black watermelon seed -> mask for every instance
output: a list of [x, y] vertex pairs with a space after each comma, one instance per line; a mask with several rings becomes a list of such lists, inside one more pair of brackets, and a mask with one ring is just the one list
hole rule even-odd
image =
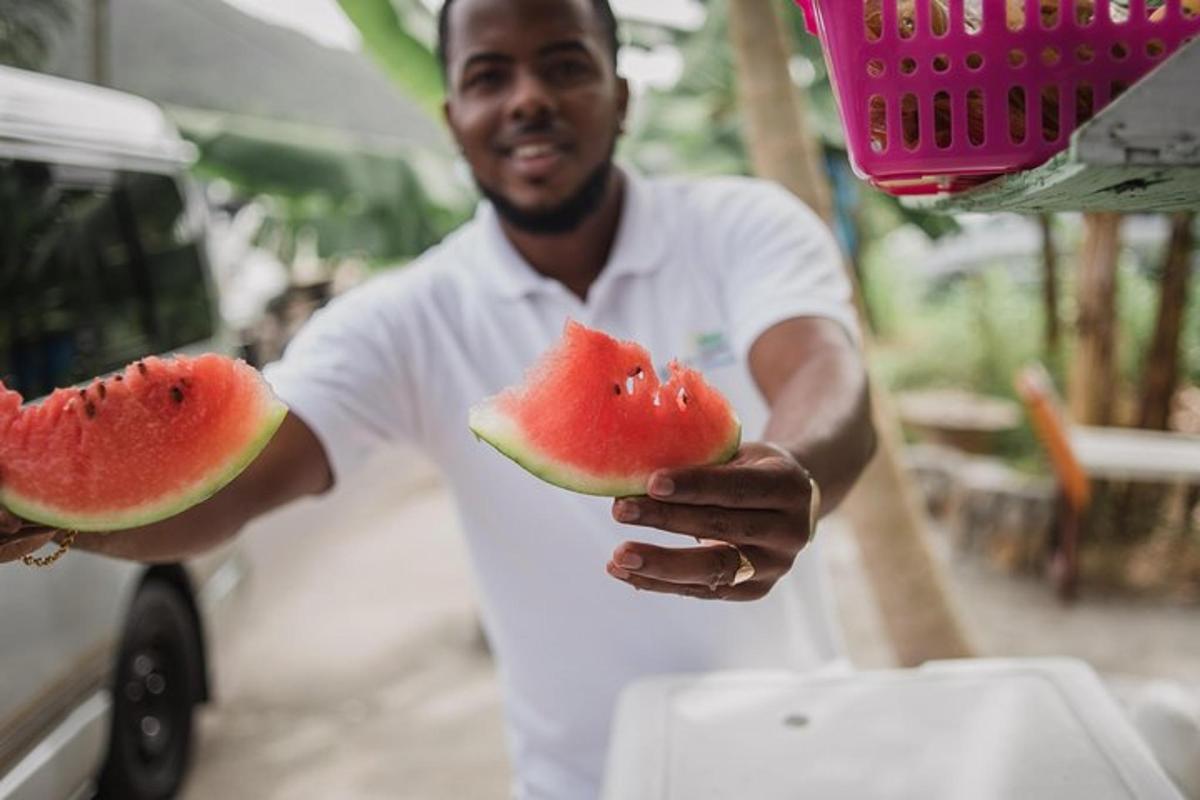
[[97, 390], [101, 399], [105, 399], [107, 391], [106, 387], [103, 381], [97, 385]]
[[122, 374], [118, 374], [114, 376], [114, 380], [117, 382], [122, 382], [123, 380], [123, 376]]
[[184, 396], [182, 390], [177, 386], [172, 386], [170, 390], [170, 394], [173, 401], [177, 404], [182, 403]]
[[96, 409], [94, 404], [90, 400], [85, 405], [85, 412], [88, 418], [94, 418], [96, 413]]
[[615, 395], [619, 395], [621, 394], [621, 390], [619, 384], [614, 384], [614, 393]]
[[137, 361], [136, 365], [139, 371], [143, 375], [147, 375], [147, 366], [141, 361]]
[[636, 377], [643, 372], [643, 368], [639, 365], [634, 367], [629, 373], [629, 377]]
[[86, 393], [86, 389], [82, 389], [78, 391], [78, 393], [80, 399], [85, 399], [85, 401], [87, 396]]

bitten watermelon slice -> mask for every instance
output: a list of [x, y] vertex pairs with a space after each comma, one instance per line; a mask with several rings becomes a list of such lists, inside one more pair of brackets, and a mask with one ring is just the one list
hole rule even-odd
[[107, 531], [134, 527], [167, 518], [209, 497], [235, 477], [263, 449], [287, 413], [258, 373], [243, 362], [211, 354], [197, 357], [147, 358], [85, 388], [58, 389], [40, 404], [23, 406], [21, 396], [0, 386], [0, 503], [22, 518], [54, 527], [83, 531]]
[[469, 425], [474, 433], [533, 474], [560, 487], [587, 494], [616, 497], [645, 494], [649, 477], [658, 469], [728, 462], [740, 445], [741, 425], [729, 402], [696, 371], [671, 361], [669, 381], [660, 384], [647, 349], [633, 342], [623, 342], [574, 322], [568, 322], [561, 343], [543, 355], [527, 374], [524, 382], [480, 403], [470, 410]]

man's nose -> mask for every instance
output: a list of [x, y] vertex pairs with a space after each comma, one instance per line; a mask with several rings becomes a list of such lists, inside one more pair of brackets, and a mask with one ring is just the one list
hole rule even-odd
[[516, 121], [526, 123], [550, 117], [555, 109], [555, 102], [553, 94], [535, 72], [528, 70], [519, 70], [509, 99], [508, 110], [509, 116]]

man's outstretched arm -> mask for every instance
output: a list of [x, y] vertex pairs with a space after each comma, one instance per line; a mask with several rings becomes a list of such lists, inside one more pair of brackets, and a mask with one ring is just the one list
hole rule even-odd
[[839, 324], [825, 318], [790, 319], [771, 328], [758, 339], [749, 354], [752, 373], [771, 410], [763, 439], [787, 449], [812, 475], [821, 490], [821, 516], [834, 509], [848, 493], [876, 450], [876, 433], [872, 419], [866, 369], [862, 353]]
[[[329, 462], [323, 447], [310, 428], [298, 418], [289, 414], [265, 449], [239, 476], [212, 497], [180, 514], [155, 524], [133, 529], [103, 533], [79, 533], [74, 540], [74, 547], [115, 557], [144, 562], [166, 562], [177, 561], [208, 550], [231, 538], [254, 518], [304, 496], [319, 494], [329, 489], [333, 481]], [[16, 560], [53, 540], [61, 541], [65, 533], [27, 524], [0, 507], [0, 562]]]

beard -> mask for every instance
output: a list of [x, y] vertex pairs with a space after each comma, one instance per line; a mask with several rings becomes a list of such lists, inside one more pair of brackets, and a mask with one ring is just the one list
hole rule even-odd
[[557, 235], [569, 233], [575, 230], [601, 206], [612, 170], [612, 152], [585, 179], [577, 190], [556, 206], [547, 209], [529, 210], [519, 208], [501, 194], [490, 189], [476, 180], [479, 191], [493, 206], [501, 218], [518, 230], [532, 235]]

